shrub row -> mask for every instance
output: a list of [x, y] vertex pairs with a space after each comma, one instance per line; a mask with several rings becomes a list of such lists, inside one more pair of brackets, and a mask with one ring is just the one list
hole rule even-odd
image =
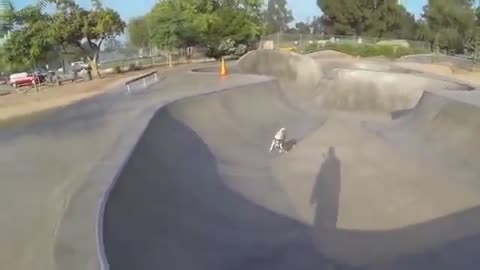
[[[127, 71], [135, 71], [140, 70], [143, 68], [140, 66], [135, 65], [137, 64], [132, 63], [130, 63], [128, 68]], [[123, 72], [122, 68], [119, 66], [114, 66], [114, 70], [113, 72], [118, 74]]]
[[402, 46], [382, 45], [365, 44], [347, 43], [327, 43], [323, 46], [315, 44], [311, 44], [305, 49], [305, 53], [310, 53], [319, 51], [324, 50], [334, 50], [339, 52], [348, 54], [354, 56], [367, 57], [371, 57], [382, 56], [393, 59], [401, 57], [407, 55], [417, 54], [428, 53], [428, 51], [421, 49], [401, 47]]

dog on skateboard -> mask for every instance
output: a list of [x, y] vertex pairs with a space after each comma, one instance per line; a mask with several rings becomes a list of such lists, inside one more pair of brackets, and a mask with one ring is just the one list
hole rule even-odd
[[[275, 149], [278, 149], [279, 153], [287, 153], [288, 151], [286, 148], [286, 128], [280, 128], [282, 129], [278, 130], [276, 134], [275, 134], [270, 147], [269, 152], [271, 152]], [[295, 145], [291, 146], [294, 147], [294, 146]]]

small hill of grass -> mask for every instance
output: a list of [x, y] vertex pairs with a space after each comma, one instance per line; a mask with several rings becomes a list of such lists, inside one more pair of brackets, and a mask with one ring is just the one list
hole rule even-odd
[[426, 50], [413, 48], [409, 48], [400, 46], [384, 45], [365, 44], [341, 43], [328, 43], [323, 46], [315, 44], [311, 44], [305, 49], [304, 53], [311, 53], [320, 51], [325, 50], [333, 50], [354, 56], [366, 57], [370, 57], [383, 56], [390, 59], [395, 59], [407, 55], [428, 53], [430, 51]]

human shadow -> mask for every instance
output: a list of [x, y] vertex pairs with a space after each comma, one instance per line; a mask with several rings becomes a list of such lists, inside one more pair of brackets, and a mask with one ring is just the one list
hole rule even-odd
[[315, 210], [314, 223], [315, 227], [320, 226], [330, 228], [335, 228], [337, 223], [339, 203], [339, 199], [341, 187], [341, 162], [336, 155], [334, 147], [330, 147], [324, 161], [316, 178], [316, 181], [313, 188], [311, 196], [310, 203], [315, 206]]
[[480, 207], [476, 207], [424, 222], [396, 229], [380, 231], [376, 230], [369, 231], [339, 228], [337, 224], [340, 204], [341, 180], [341, 162], [335, 153], [335, 149], [331, 146], [321, 167], [312, 192], [311, 203], [315, 208], [314, 225], [312, 229], [313, 235], [313, 242], [320, 254], [329, 260], [330, 269], [381, 270], [439, 270], [460, 269], [464, 270], [477, 269], [480, 265], [480, 247], [478, 243], [480, 236], [478, 228], [480, 221]]

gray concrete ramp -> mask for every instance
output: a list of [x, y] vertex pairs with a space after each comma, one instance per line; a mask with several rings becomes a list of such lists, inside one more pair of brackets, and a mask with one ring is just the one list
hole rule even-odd
[[[369, 66], [324, 65], [306, 57], [270, 51], [256, 51], [245, 56], [230, 70], [236, 73], [269, 75], [265, 80], [174, 102], [156, 112], [121, 172], [106, 205], [103, 240], [110, 269], [311, 269], [420, 270], [475, 269], [480, 266], [480, 188], [479, 149], [475, 139], [478, 130], [479, 112], [473, 88], [462, 83], [388, 67], [369, 71]], [[268, 147], [273, 135], [280, 127], [287, 127], [289, 143], [296, 146], [287, 154], [268, 153]], [[234, 74], [225, 81], [245, 75]], [[390, 114], [399, 111], [393, 121]]]
[[[166, 110], [161, 110], [156, 116], [137, 147], [111, 195], [105, 218], [105, 230], [106, 250], [111, 269], [156, 269], [160, 268], [179, 269], [239, 269], [248, 268], [258, 269], [273, 266], [278, 269], [317, 269], [318, 265], [325, 265], [324, 259], [318, 257], [310, 239], [308, 226], [255, 204], [227, 187], [224, 181], [226, 173], [218, 168], [219, 161], [195, 131], [174, 117]], [[279, 207], [288, 211], [288, 203], [284, 202], [281, 190], [274, 191], [275, 182], [271, 182], [268, 188], [272, 198], [276, 195], [280, 198]], [[252, 180], [262, 175], [264, 181], [268, 180], [268, 174], [263, 175], [257, 171], [261, 169], [262, 163], [256, 165]], [[244, 166], [243, 170], [237, 171], [239, 175], [249, 175]], [[127, 192], [129, 200], [124, 197]]]

